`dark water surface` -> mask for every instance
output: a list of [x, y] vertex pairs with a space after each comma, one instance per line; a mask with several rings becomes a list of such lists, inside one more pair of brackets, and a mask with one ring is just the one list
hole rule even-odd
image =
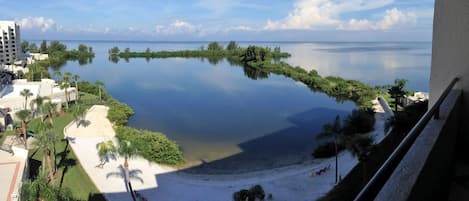
[[[232, 66], [224, 60], [214, 65], [206, 60], [177, 58], [161, 59], [131, 59], [127, 62], [122, 59], [116, 64], [108, 61], [108, 49], [116, 45], [122, 50], [127, 47], [133, 50], [144, 51], [147, 47], [153, 50], [168, 50], [197, 49], [207, 42], [178, 42], [168, 43], [146, 42], [128, 42], [64, 41], [69, 48], [76, 48], [80, 42], [92, 46], [96, 56], [92, 63], [81, 66], [75, 62], [68, 62], [61, 70], [81, 75], [81, 79], [90, 81], [101, 80], [106, 84], [106, 90], [117, 99], [130, 105], [136, 113], [129, 121], [129, 126], [162, 132], [180, 144], [186, 158], [190, 161], [202, 161], [205, 165], [198, 169], [225, 172], [231, 172], [246, 168], [262, 168], [295, 163], [311, 158], [311, 152], [316, 144], [315, 136], [324, 123], [332, 121], [336, 115], [347, 115], [355, 106], [352, 102], [339, 103], [324, 94], [312, 92], [305, 86], [288, 78], [271, 74], [267, 79], [254, 79], [247, 77], [244, 68], [237, 66]], [[360, 80], [366, 83], [375, 85], [390, 84], [396, 78], [404, 78], [410, 80], [409, 88], [428, 91], [428, 84], [431, 47], [431, 43], [241, 43], [241, 47], [253, 44], [264, 46], [280, 46], [283, 50], [291, 53], [292, 57], [285, 60], [290, 64], [318, 70], [321, 75], [331, 75]]]

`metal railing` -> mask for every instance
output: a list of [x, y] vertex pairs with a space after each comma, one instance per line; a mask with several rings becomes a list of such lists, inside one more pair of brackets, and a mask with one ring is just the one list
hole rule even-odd
[[375, 174], [356, 197], [353, 201], [366, 201], [373, 200], [396, 168], [401, 160], [408, 151], [414, 142], [428, 123], [432, 118], [439, 119], [440, 107], [441, 105], [456, 83], [458, 82], [459, 78], [454, 78], [441, 95], [432, 107], [428, 110], [411, 130], [389, 157], [378, 170]]

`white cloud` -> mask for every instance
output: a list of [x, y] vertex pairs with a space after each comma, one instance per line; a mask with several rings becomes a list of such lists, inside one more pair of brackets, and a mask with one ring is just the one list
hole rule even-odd
[[368, 10], [382, 7], [393, 3], [393, 0], [339, 0], [335, 1], [327, 0], [299, 0], [294, 5], [294, 10], [288, 14], [286, 18], [276, 21], [268, 20], [264, 28], [269, 30], [288, 29], [294, 29], [305, 30], [335, 27], [339, 26], [342, 23], [339, 17], [342, 13]]
[[165, 26], [166, 25], [157, 25], [155, 29], [156, 33], [161, 34], [168, 34], [166, 35], [172, 34], [191, 33], [197, 32], [198, 30], [198, 28], [190, 23], [188, 22], [177, 20], [175, 21], [169, 25]]
[[225, 32], [238, 31], [255, 31], [255, 29], [254, 28], [249, 26], [239, 25], [240, 26], [236, 26], [225, 28], [224, 30]]
[[404, 13], [395, 8], [394, 8], [390, 10], [386, 10], [385, 15], [383, 19], [377, 23], [377, 28], [383, 30], [391, 28], [396, 26], [407, 25], [411, 25], [416, 24], [417, 18], [417, 17], [414, 13], [408, 12], [409, 13]]
[[42, 31], [40, 32], [45, 32], [53, 30], [57, 30], [57, 26], [54, 20], [50, 18], [38, 17], [25, 17], [27, 18], [16, 19], [15, 21], [19, 24], [21, 28], [26, 30], [35, 29], [39, 29]]
[[417, 16], [414, 12], [409, 12], [403, 13], [405, 12], [400, 11], [396, 8], [386, 10], [382, 19], [376, 22], [371, 22], [366, 19], [356, 20], [358, 19], [352, 19], [339, 25], [337, 29], [346, 30], [388, 30], [393, 28], [397, 28], [415, 25], [417, 21]]

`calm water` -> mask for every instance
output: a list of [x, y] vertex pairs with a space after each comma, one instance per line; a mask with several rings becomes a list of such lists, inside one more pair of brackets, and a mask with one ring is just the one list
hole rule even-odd
[[[128, 46], [132, 50], [143, 51], [148, 47], [154, 50], [167, 50], [196, 49], [208, 43], [98, 42], [65, 42], [69, 48], [75, 48], [81, 43], [92, 46], [97, 55], [91, 64], [81, 66], [75, 62], [68, 62], [61, 70], [81, 75], [81, 79], [90, 81], [103, 80], [106, 84], [106, 89], [117, 99], [128, 104], [135, 110], [135, 114], [129, 121], [130, 126], [162, 132], [180, 144], [188, 161], [200, 161], [204, 164], [195, 170], [225, 171], [230, 172], [244, 168], [258, 168], [295, 163], [311, 158], [311, 151], [317, 143], [315, 136], [323, 124], [333, 120], [336, 115], [347, 115], [355, 106], [352, 102], [339, 103], [321, 93], [313, 93], [305, 86], [283, 76], [271, 75], [266, 79], [252, 79], [246, 76], [243, 67], [231, 66], [225, 61], [214, 64], [197, 59], [187, 59], [177, 58], [148, 60], [143, 59], [131, 59], [127, 62], [121, 59], [117, 64], [108, 62], [107, 50], [116, 45], [122, 50]], [[293, 55], [286, 61], [293, 65], [299, 65], [307, 69], [317, 69], [321, 75], [332, 75], [352, 79], [357, 79], [370, 84], [390, 84], [396, 78], [404, 78], [410, 80], [409, 88], [428, 91], [428, 84], [431, 48], [431, 43], [248, 43], [264, 46], [279, 46]], [[247, 46], [248, 42], [240, 45]]]

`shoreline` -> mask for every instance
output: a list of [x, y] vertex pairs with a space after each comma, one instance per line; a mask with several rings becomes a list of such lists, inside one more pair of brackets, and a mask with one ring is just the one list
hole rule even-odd
[[[335, 174], [334, 157], [323, 159], [314, 159], [302, 163], [280, 167], [234, 174], [198, 174], [186, 173], [183, 167], [166, 166], [148, 161], [140, 157], [129, 160], [130, 169], [141, 171], [138, 175], [143, 181], [132, 180], [132, 187], [149, 200], [168, 201], [178, 200], [183, 201], [203, 200], [210, 201], [230, 200], [234, 192], [259, 184], [263, 187], [267, 196], [270, 192], [276, 200], [288, 200], [307, 201], [316, 199], [324, 195], [334, 187]], [[71, 122], [64, 130], [65, 136], [71, 136], [75, 139], [70, 143], [72, 148], [78, 157], [85, 170], [98, 188], [106, 197], [109, 201], [130, 200], [130, 194], [126, 191], [125, 184], [121, 178], [110, 178], [106, 176], [111, 172], [119, 171], [122, 165], [123, 159], [110, 160], [102, 169], [94, 167], [100, 162], [94, 146], [98, 142], [111, 139], [115, 134], [112, 128], [106, 125], [109, 121], [106, 116], [107, 110], [102, 107], [93, 106], [90, 112], [99, 112], [95, 114], [87, 113], [86, 119], [94, 119], [89, 126], [76, 128], [76, 122]], [[339, 173], [344, 178], [359, 161], [348, 152], [344, 151], [339, 154]], [[384, 133], [381, 129], [384, 124], [384, 113], [375, 113], [375, 115], [383, 118], [377, 118], [375, 130], [369, 134], [377, 134], [377, 142], [384, 137]], [[311, 172], [316, 172], [329, 166], [329, 169], [319, 175], [312, 176]], [[84, 136], [74, 136], [69, 133], [83, 133]], [[88, 135], [93, 133], [97, 135]]]

